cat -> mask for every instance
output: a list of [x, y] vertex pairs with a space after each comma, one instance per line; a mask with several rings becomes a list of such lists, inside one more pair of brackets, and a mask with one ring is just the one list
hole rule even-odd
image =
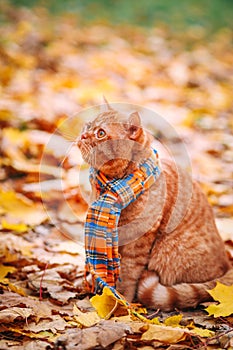
[[[123, 294], [129, 302], [136, 300], [148, 307], [165, 311], [195, 307], [200, 303], [212, 299], [207, 291], [215, 286], [217, 280], [224, 284], [233, 285], [233, 270], [222, 240], [217, 230], [212, 210], [198, 183], [192, 180], [189, 174], [183, 170], [170, 160], [162, 160], [161, 165], [162, 171], [157, 181], [135, 201], [122, 211], [119, 223], [119, 250], [121, 258], [121, 267], [120, 278], [116, 286], [118, 291]], [[83, 158], [91, 166], [102, 171], [109, 179], [121, 178], [135, 170], [143, 160], [151, 156], [152, 135], [143, 128], [138, 112], [134, 112], [129, 115], [122, 114], [107, 104], [107, 110], [99, 113], [93, 121], [86, 124], [77, 143]], [[96, 199], [95, 186], [92, 188], [92, 200]]]

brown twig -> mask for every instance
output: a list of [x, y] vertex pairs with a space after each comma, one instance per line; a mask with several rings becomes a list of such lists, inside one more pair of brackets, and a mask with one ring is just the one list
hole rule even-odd
[[42, 285], [43, 279], [45, 275], [45, 272], [48, 266], [48, 262], [45, 266], [43, 273], [41, 277], [40, 283], [39, 296], [39, 300], [42, 301], [43, 299], [43, 290]]

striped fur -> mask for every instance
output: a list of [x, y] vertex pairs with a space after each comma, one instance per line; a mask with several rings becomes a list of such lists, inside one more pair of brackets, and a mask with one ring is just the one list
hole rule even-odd
[[229, 269], [225, 275], [221, 277], [211, 281], [204, 283], [183, 283], [177, 284], [170, 286], [165, 286], [159, 283], [159, 279], [157, 274], [153, 271], [145, 271], [141, 277], [139, 282], [137, 294], [138, 300], [145, 305], [149, 307], [154, 308], [161, 309], [165, 311], [170, 311], [176, 308], [181, 309], [193, 307], [196, 307], [199, 303], [212, 300], [209, 294], [207, 291], [213, 289], [215, 286], [217, 281], [226, 285], [232, 285], [233, 277], [233, 269]]

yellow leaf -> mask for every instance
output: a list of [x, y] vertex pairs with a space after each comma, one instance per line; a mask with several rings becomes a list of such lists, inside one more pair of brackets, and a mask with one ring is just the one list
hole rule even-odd
[[14, 223], [14, 219], [19, 221], [19, 223], [23, 223], [26, 225], [37, 225], [41, 223], [47, 219], [47, 215], [42, 205], [40, 204], [34, 203], [26, 197], [18, 193], [11, 191], [0, 191], [0, 214], [7, 214], [8, 220], [12, 220]]
[[162, 323], [160, 322], [158, 317], [156, 317], [152, 319], [151, 318], [150, 323], [153, 324], [158, 325], [162, 325]]
[[15, 284], [11, 283], [8, 278], [3, 278], [1, 279], [0, 280], [0, 284], [5, 285], [3, 286], [7, 286], [7, 288], [16, 293], [22, 296], [26, 296], [26, 294], [24, 290], [25, 289], [23, 289]]
[[167, 318], [164, 322], [165, 325], [167, 326], [176, 327], [180, 327], [180, 322], [182, 319], [183, 315], [179, 314], [180, 315], [175, 315]]
[[8, 266], [0, 265], [0, 283], [2, 279], [6, 277], [8, 273], [12, 273], [16, 271], [16, 268], [11, 266]]
[[176, 328], [165, 326], [164, 326], [149, 324], [149, 327], [147, 331], [142, 335], [141, 339], [144, 340], [157, 340], [167, 344], [176, 343], [185, 339], [186, 338], [186, 334], [184, 330], [180, 328]]
[[14, 292], [22, 296], [26, 296], [27, 295], [25, 291], [23, 291], [25, 290], [15, 284], [9, 282], [8, 285], [9, 289]]
[[208, 290], [208, 293], [212, 296], [214, 300], [219, 302], [218, 306], [214, 304], [207, 307], [206, 310], [209, 314], [209, 315], [213, 315], [215, 317], [228, 316], [232, 314], [233, 314], [233, 285], [231, 286], [227, 286], [218, 282], [217, 282], [216, 286], [213, 290]]
[[23, 223], [13, 223], [6, 221], [8, 220], [2, 219], [1, 223], [2, 227], [2, 229], [8, 230], [15, 231], [20, 233], [25, 232], [28, 230], [28, 226]]
[[91, 298], [90, 301], [92, 305], [96, 310], [98, 314], [101, 318], [110, 318], [110, 317], [116, 310], [118, 311], [123, 308], [125, 312], [126, 310], [127, 312], [127, 306], [125, 301], [117, 299], [117, 298], [108, 287], [104, 287], [103, 292], [101, 295], [96, 295]]
[[211, 331], [211, 330], [199, 328], [197, 327], [193, 327], [195, 328], [191, 329], [191, 333], [192, 333], [201, 337], [205, 337], [203, 338], [207, 337], [205, 338], [211, 337], [215, 335], [215, 332]]
[[46, 331], [42, 331], [38, 333], [32, 332], [28, 332], [19, 328], [20, 327], [9, 327], [8, 330], [9, 330], [16, 333], [21, 334], [33, 339], [33, 338], [38, 339], [47, 339], [52, 342], [56, 340], [56, 338], [60, 335], [59, 333], [55, 334], [52, 332]]

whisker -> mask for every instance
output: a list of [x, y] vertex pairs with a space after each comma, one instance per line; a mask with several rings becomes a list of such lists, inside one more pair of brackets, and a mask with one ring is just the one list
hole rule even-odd
[[62, 161], [59, 165], [59, 166], [63, 166], [64, 163], [66, 159], [67, 159], [72, 148], [72, 147], [77, 145], [77, 140], [72, 142], [71, 143], [71, 144], [68, 149], [65, 155], [63, 160]]
[[56, 133], [61, 136], [63, 137], [69, 141], [73, 142], [74, 141], [77, 139], [77, 135], [73, 134], [75, 133], [69, 132], [71, 133], [64, 131], [62, 131], [58, 129], [57, 131], [56, 129]]

